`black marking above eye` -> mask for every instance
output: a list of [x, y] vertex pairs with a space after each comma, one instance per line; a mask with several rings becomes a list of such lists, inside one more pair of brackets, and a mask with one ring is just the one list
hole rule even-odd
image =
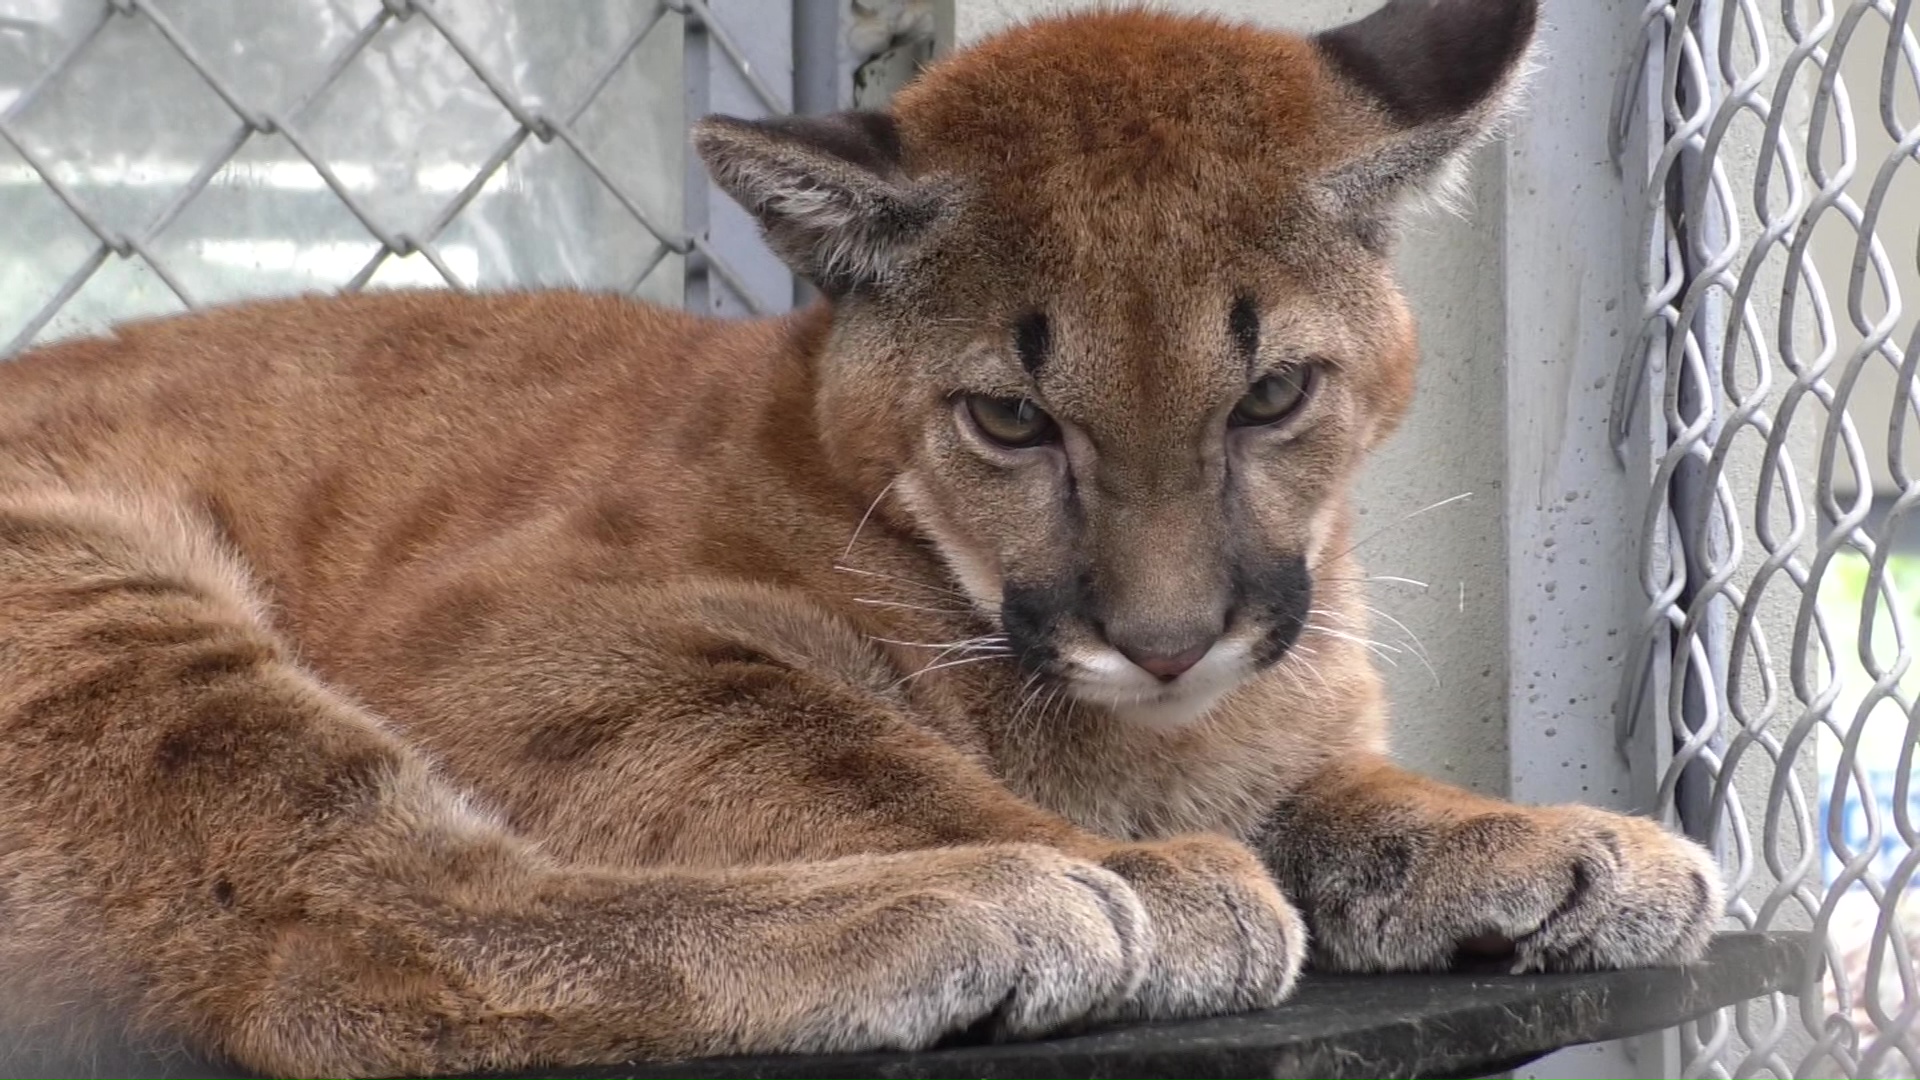
[[1014, 324], [1014, 338], [1017, 354], [1024, 368], [1031, 374], [1036, 374], [1046, 361], [1051, 348], [1051, 333], [1050, 322], [1044, 312], [1032, 311], [1019, 317]]
[[1260, 324], [1258, 312], [1252, 299], [1243, 295], [1236, 298], [1229, 313], [1229, 331], [1235, 348], [1242, 357], [1250, 361], [1258, 351], [1260, 340]]

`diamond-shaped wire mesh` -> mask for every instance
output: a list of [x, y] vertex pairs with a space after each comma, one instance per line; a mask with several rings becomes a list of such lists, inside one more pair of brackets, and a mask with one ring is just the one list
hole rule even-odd
[[[552, 285], [618, 290], [677, 305], [685, 256], [698, 252], [707, 271], [732, 282], [726, 257], [682, 229], [685, 130], [682, 39], [690, 23], [709, 33], [722, 62], [746, 64], [703, 0], [583, 0], [562, 5], [526, 0], [320, 0], [268, 5], [238, 0], [66, 0], [0, 21], [0, 357], [42, 340], [95, 329], [115, 320], [266, 294], [411, 285], [475, 288]], [[781, 100], [754, 70], [740, 73], [772, 110]]]
[[1920, 416], [1914, 382], [1920, 355], [1920, 265], [1920, 53], [1908, 0], [1654, 0], [1643, 7], [1646, 51], [1621, 96], [1622, 113], [1651, 121], [1644, 335], [1624, 364], [1616, 395], [1615, 437], [1649, 441], [1655, 464], [1644, 521], [1642, 658], [1622, 692], [1623, 739], [1647, 722], [1671, 733], [1674, 751], [1661, 788], [1691, 830], [1716, 843], [1732, 873], [1731, 915], [1747, 927], [1814, 930], [1822, 947], [1797, 999], [1780, 995], [1715, 1015], [1682, 1031], [1687, 1075], [1913, 1077], [1920, 1068], [1914, 947], [1920, 947], [1920, 897], [1908, 886], [1920, 861], [1920, 793], [1914, 786], [1920, 674], [1914, 664], [1920, 615]]

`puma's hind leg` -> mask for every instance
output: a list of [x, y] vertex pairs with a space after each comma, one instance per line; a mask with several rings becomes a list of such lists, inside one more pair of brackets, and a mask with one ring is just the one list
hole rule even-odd
[[917, 1047], [991, 1016], [1014, 1031], [1040, 1033], [1123, 1000], [1144, 976], [1151, 932], [1137, 898], [1118, 876], [1040, 846], [972, 847], [738, 871], [605, 873], [555, 864], [466, 804], [380, 723], [303, 672], [261, 619], [240, 571], [209, 538], [164, 506], [0, 493], [0, 985], [0, 1018], [10, 1030], [64, 1028], [82, 1019], [44, 1002], [95, 1002], [88, 1018], [280, 1075], [414, 1075], [732, 1052]]

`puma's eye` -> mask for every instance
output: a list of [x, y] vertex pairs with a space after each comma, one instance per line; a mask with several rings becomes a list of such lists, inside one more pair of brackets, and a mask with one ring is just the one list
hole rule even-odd
[[1051, 417], [1029, 398], [1001, 398], [982, 395], [969, 395], [964, 400], [966, 411], [975, 428], [987, 439], [1004, 447], [1017, 449], [1037, 446], [1052, 441], [1058, 434], [1057, 426]]
[[1266, 376], [1254, 383], [1232, 412], [1229, 423], [1235, 426], [1263, 426], [1277, 424], [1296, 414], [1307, 401], [1317, 381], [1317, 368], [1309, 364], [1299, 364]]

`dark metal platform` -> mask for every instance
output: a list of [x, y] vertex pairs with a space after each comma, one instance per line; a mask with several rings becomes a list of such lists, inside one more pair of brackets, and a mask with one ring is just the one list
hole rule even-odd
[[[889, 1053], [723, 1058], [544, 1073], [548, 1077], [592, 1078], [689, 1077], [764, 1078], [789, 1077], [1007, 1078], [1472, 1077], [1509, 1070], [1557, 1048], [1664, 1029], [1726, 1005], [1796, 986], [1812, 944], [1805, 933], [1733, 933], [1719, 936], [1704, 960], [1681, 967], [1564, 975], [1461, 974], [1370, 976], [1307, 976], [1294, 998], [1275, 1010], [1209, 1020], [1141, 1025], [1032, 1043], [950, 1047], [913, 1054]], [[236, 1076], [181, 1058], [95, 1056], [91, 1062], [26, 1062], [17, 1054], [0, 1056], [0, 1069], [8, 1076]]]

